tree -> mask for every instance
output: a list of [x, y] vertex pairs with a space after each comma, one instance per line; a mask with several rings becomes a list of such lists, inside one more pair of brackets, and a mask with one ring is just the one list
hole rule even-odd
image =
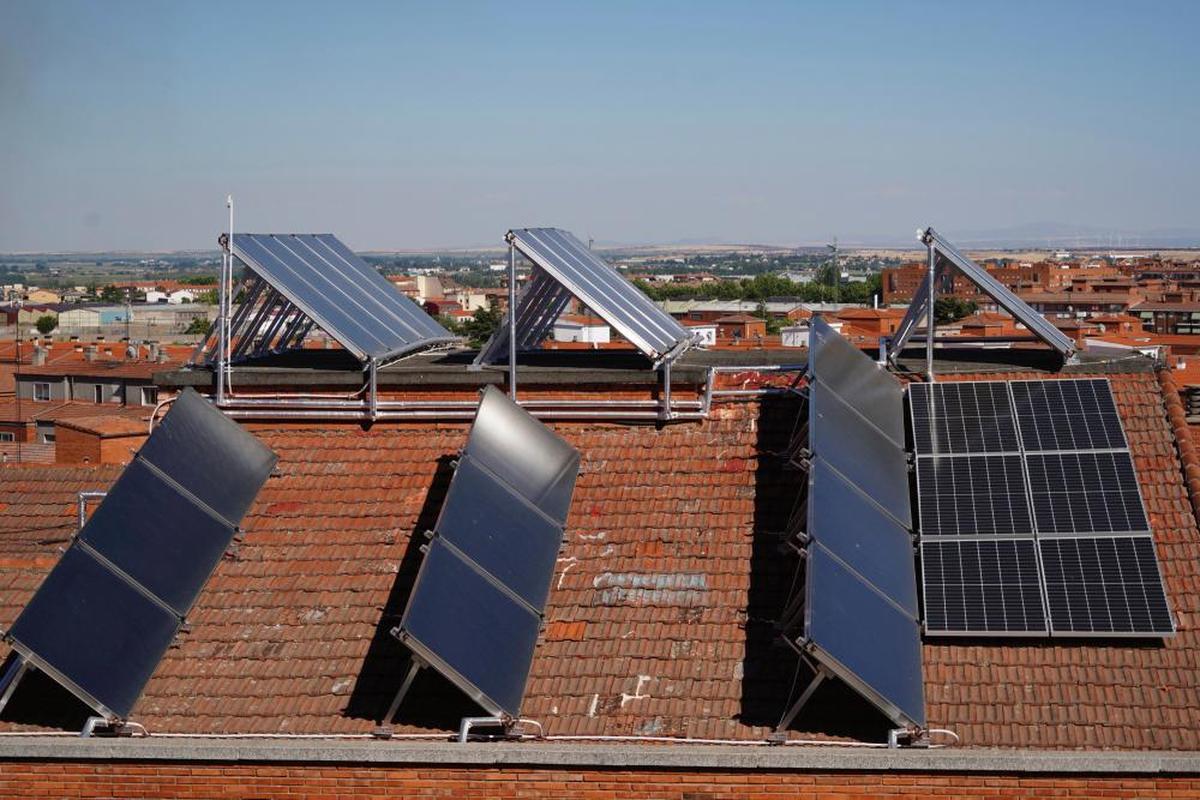
[[478, 347], [483, 345], [499, 327], [503, 317], [494, 298], [487, 308], [481, 308], [477, 310], [472, 318], [463, 322], [460, 329], [469, 339], [471, 345]]
[[202, 335], [208, 333], [210, 327], [210, 323], [205, 317], [197, 317], [192, 319], [188, 327], [185, 331], [186, 334], [198, 334]]
[[37, 318], [35, 323], [35, 327], [41, 334], [46, 335], [55, 329], [58, 325], [57, 318], [52, 315], [44, 315]]
[[126, 298], [125, 292], [121, 289], [113, 285], [106, 285], [100, 292], [99, 297], [101, 301], [109, 303], [123, 303]]
[[211, 305], [217, 305], [219, 301], [218, 289], [212, 289], [198, 294], [194, 297], [196, 303]]
[[953, 322], [975, 313], [977, 309], [975, 301], [965, 300], [955, 297], [944, 297], [936, 299], [934, 310], [935, 319], [937, 324], [944, 324]]

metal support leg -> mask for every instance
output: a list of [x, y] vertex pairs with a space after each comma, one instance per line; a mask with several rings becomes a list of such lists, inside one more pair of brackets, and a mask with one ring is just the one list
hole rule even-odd
[[934, 244], [927, 244], [928, 252], [928, 302], [926, 320], [926, 354], [928, 379], [931, 383], [935, 381], [933, 368], [934, 358], [934, 349], [936, 306], [936, 277], [935, 273], [937, 254]]
[[16, 655], [9, 665], [0, 683], [3, 687], [3, 692], [0, 696], [0, 713], [2, 713], [29, 666], [24, 656]]
[[392, 734], [392, 720], [396, 714], [402, 702], [419, 672], [424, 666], [421, 662], [414, 658], [411, 662], [409, 670], [379, 726], [376, 728], [375, 735], [386, 738]]
[[515, 403], [517, 399], [517, 328], [516, 324], [517, 304], [517, 293], [516, 288], [517, 278], [515, 252], [515, 246], [510, 240], [509, 244], [508, 331], [509, 361], [509, 389], [510, 397]]
[[377, 362], [373, 357], [369, 363], [369, 396], [370, 418], [373, 421], [378, 418], [378, 399], [377, 376]]
[[661, 419], [669, 421], [672, 417], [671, 380], [671, 363], [668, 361], [663, 364], [662, 372], [663, 378], [662, 405], [660, 415]]
[[818, 668], [817, 673], [793, 706], [787, 712], [776, 728], [776, 732], [784, 732], [789, 728], [804, 706], [811, 698], [813, 694], [829, 675], [824, 669]]

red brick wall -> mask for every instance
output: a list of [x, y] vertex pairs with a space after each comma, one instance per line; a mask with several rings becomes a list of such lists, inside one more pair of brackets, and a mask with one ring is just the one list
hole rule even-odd
[[100, 453], [101, 463], [127, 463], [132, 460], [133, 456], [141, 447], [148, 437], [144, 436], [118, 436], [100, 440]]
[[533, 769], [444, 768], [433, 766], [375, 767], [181, 763], [7, 762], [0, 765], [0, 796], [19, 798], [69, 798], [156, 797], [256, 800], [337, 800], [357, 798], [493, 797], [582, 798], [589, 800], [650, 797], [678, 800], [723, 800], [727, 798], [820, 798], [824, 800], [844, 800], [886, 797], [1043, 798], [1200, 797], [1200, 776], [1180, 777], [1060, 776], [965, 774], [869, 773], [805, 773], [772, 771], [710, 772]]
[[100, 438], [95, 434], [76, 430], [62, 426], [55, 425], [55, 450], [56, 462], [60, 464], [99, 464], [101, 455]]

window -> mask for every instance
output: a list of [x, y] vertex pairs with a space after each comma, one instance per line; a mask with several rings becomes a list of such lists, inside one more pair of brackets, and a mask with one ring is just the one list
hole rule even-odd
[[158, 401], [158, 392], [157, 387], [143, 387], [141, 390], [141, 405], [151, 406], [156, 405]]
[[95, 384], [93, 387], [93, 401], [96, 403], [103, 403], [105, 400], [104, 384]]
[[34, 383], [34, 400], [41, 401], [49, 401], [51, 398], [49, 383]]
[[51, 444], [55, 442], [55, 433], [42, 433], [41, 436], [41, 442], [44, 444]]
[[11, 432], [0, 432], [0, 443], [9, 442], [15, 442], [15, 434]]

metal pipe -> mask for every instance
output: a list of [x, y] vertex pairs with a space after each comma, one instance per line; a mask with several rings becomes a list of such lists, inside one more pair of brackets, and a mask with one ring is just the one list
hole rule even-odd
[[80, 491], [78, 494], [78, 526], [81, 530], [87, 522], [87, 515], [86, 508], [88, 499], [101, 499], [107, 496], [107, 491]]
[[515, 402], [517, 398], [517, 366], [516, 315], [517, 311], [515, 243], [509, 237], [509, 268], [508, 315], [509, 363], [510, 398]]
[[471, 728], [477, 726], [502, 727], [507, 728], [506, 721], [503, 717], [487, 716], [485, 717], [462, 717], [457, 742], [466, 744]]
[[928, 253], [928, 302], [926, 318], [927, 327], [926, 338], [926, 353], [928, 380], [934, 382], [933, 364], [934, 356], [935, 323], [936, 311], [936, 295], [935, 272], [937, 256], [935, 246], [931, 240], [927, 243]]

